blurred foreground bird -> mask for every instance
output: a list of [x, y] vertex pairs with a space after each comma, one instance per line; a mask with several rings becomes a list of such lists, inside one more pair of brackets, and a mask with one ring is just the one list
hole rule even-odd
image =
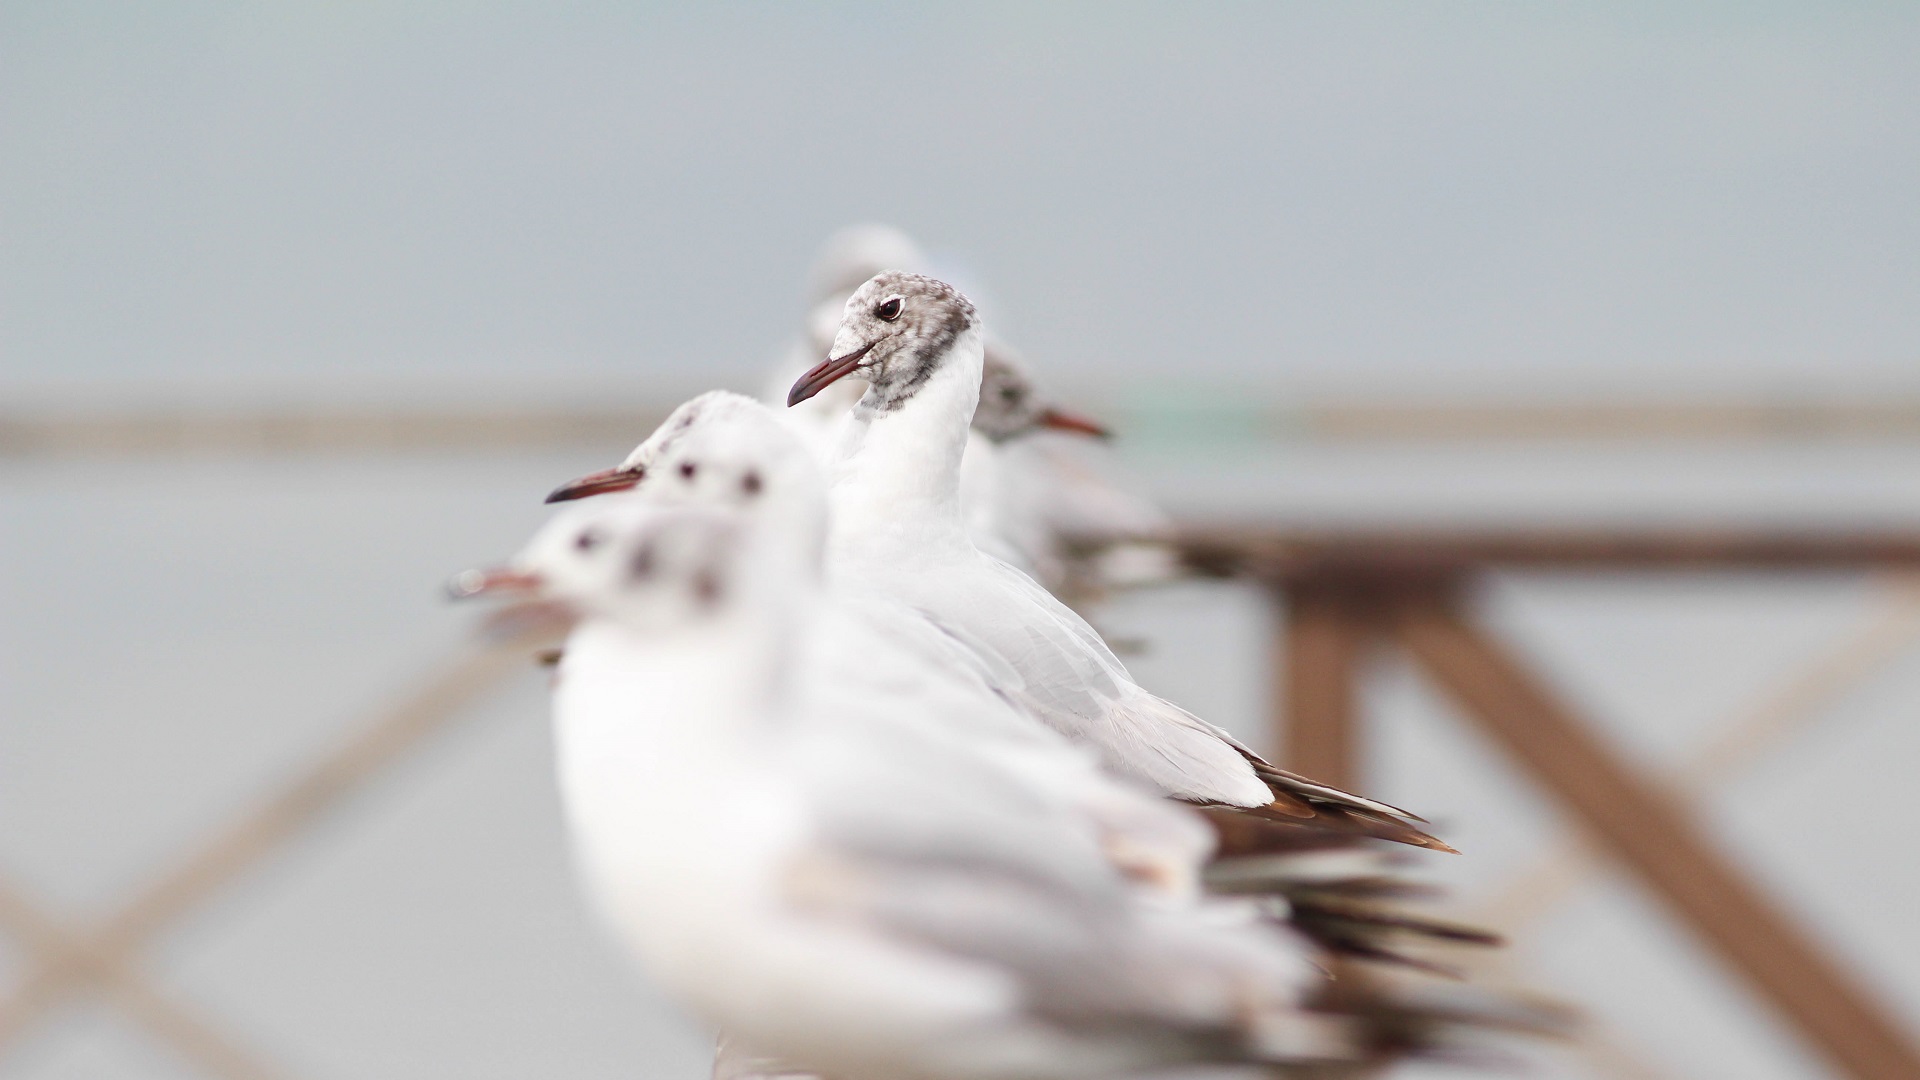
[[[1063, 740], [1007, 714], [932, 720], [941, 709], [991, 701], [881, 638], [848, 639], [817, 595], [810, 539], [735, 511], [622, 497], [588, 505], [554, 520], [514, 564], [519, 577], [578, 616], [559, 671], [554, 704], [559, 775], [571, 831], [589, 891], [627, 948], [681, 1001], [752, 1048], [840, 1080], [1127, 1077], [1190, 1062], [1301, 1064], [1337, 1060], [1354, 1052], [1345, 1022], [1303, 1009], [1305, 990], [1319, 980], [1308, 949], [1249, 902], [1208, 896], [1188, 886], [1208, 845], [1192, 813], [1109, 780]], [[1170, 857], [1185, 834], [1184, 875], [1141, 877], [1115, 852], [1140, 835]], [[864, 666], [866, 675], [852, 686], [841, 675]]]
[[[1103, 833], [1109, 858], [1131, 881], [1184, 893], [1192, 889], [1195, 857], [1213, 856], [1203, 872], [1216, 890], [1254, 897], [1269, 916], [1289, 924], [1329, 956], [1350, 956], [1425, 967], [1425, 945], [1435, 942], [1490, 943], [1484, 934], [1414, 914], [1405, 905], [1419, 893], [1379, 854], [1365, 846], [1369, 835], [1386, 835], [1420, 844], [1437, 844], [1403, 823], [1387, 823], [1331, 806], [1309, 816], [1213, 805], [1200, 807], [1217, 834], [1194, 847], [1193, 836], [1154, 818], [1109, 819]], [[733, 508], [753, 516], [820, 557], [826, 528], [824, 482], [811, 458], [770, 409], [740, 395], [715, 390], [683, 404], [618, 467], [565, 484], [553, 494], [558, 501], [631, 489], [650, 503]], [[900, 699], [890, 713], [904, 723], [933, 723], [953, 734], [990, 741], [1061, 737], [1009, 703], [1018, 674], [918, 610], [838, 576], [824, 581], [812, 596], [828, 647], [811, 653], [806, 670], [857, 697], [882, 672], [912, 669], [948, 688], [942, 694]], [[1343, 990], [1336, 1008], [1363, 1020], [1354, 1033], [1355, 1052], [1381, 1058], [1436, 1051], [1512, 1005], [1466, 1008], [1451, 996], [1425, 1005], [1396, 993]], [[734, 1041], [722, 1065], [741, 1069], [727, 1076], [778, 1075], [752, 1066], [754, 1054]], [[1085, 757], [1043, 779], [1064, 790], [1079, 785]], [[912, 655], [911, 664], [887, 663], [881, 656]], [[1090, 802], [1082, 811], [1101, 816]]]
[[[655, 498], [735, 505], [750, 503], [794, 529], [814, 534], [827, 553], [828, 594], [889, 635], [933, 640], [1022, 713], [1095, 750], [1110, 771], [1155, 792], [1233, 812], [1235, 846], [1249, 851], [1308, 846], [1302, 838], [1328, 832], [1367, 835], [1446, 850], [1400, 810], [1276, 769], [1217, 729], [1136, 686], [1089, 625], [1017, 571], [977, 551], [959, 521], [953, 490], [947, 491], [945, 521], [901, 532], [891, 565], [875, 566], [845, 556], [838, 508], [808, 456], [770, 410], [739, 395], [714, 390], [682, 405], [618, 467], [569, 481], [548, 498], [563, 501], [638, 488]], [[958, 589], [981, 589], [966, 573], [981, 573], [990, 588], [1013, 583], [1013, 605], [991, 592], [981, 595], [982, 609], [942, 588], [942, 576]], [[873, 527], [890, 532], [899, 528], [883, 521]], [[1230, 781], [1240, 781], [1242, 791], [1223, 790]], [[903, 588], [903, 578], [929, 578]]]
[[[1046, 408], [1020, 368], [989, 361], [971, 303], [934, 279], [884, 272], [846, 301], [827, 361], [804, 374], [789, 396], [798, 402], [856, 376], [866, 381], [832, 451], [832, 495], [793, 420], [739, 395], [713, 391], [683, 405], [618, 467], [562, 485], [550, 502], [638, 489], [583, 517], [562, 516], [504, 580], [537, 580], [586, 618], [561, 664], [555, 709], [566, 765], [568, 716], [588, 706], [650, 718], [681, 691], [592, 676], [606, 693], [579, 692], [580, 672], [602, 667], [579, 643], [632, 637], [633, 612], [604, 598], [639, 586], [575, 571], [615, 536], [684, 534], [693, 592], [714, 592], [713, 613], [756, 596], [732, 640], [744, 671], [772, 670], [754, 708], [791, 718], [752, 759], [788, 778], [833, 777], [795, 803], [845, 837], [872, 840], [889, 856], [919, 860], [1010, 845], [1030, 855], [1020, 821], [947, 798], [956, 791], [920, 763], [931, 756], [1067, 830], [1084, 852], [1134, 901], [1169, 910], [1236, 914], [1234, 924], [1294, 950], [1297, 958], [1351, 956], [1430, 968], [1419, 946], [1437, 940], [1488, 944], [1487, 936], [1403, 910], [1414, 890], [1366, 844], [1370, 837], [1445, 850], [1404, 811], [1275, 768], [1219, 730], [1137, 686], [1092, 629], [1027, 576], [987, 554], [969, 507], [967, 468], [987, 438], [1018, 439]], [[1168, 1018], [1150, 1008], [1138, 1016], [1153, 1051], [1122, 1038], [1128, 1063], [1090, 1072], [1019, 1071], [1041, 1066], [907, 1060], [925, 1048], [851, 1049], [843, 1074], [918, 1076], [1134, 1075], [1160, 1061], [1287, 1061], [1289, 1076], [1321, 1058], [1376, 1062], [1446, 1048], [1460, 1032], [1492, 1025], [1537, 1026], [1542, 1017], [1513, 1002], [1409, 995], [1369, 980], [1314, 978], [1293, 981], [1287, 1007], [1347, 1022], [1280, 1025], [1306, 1042], [1280, 1050], [1273, 1014], [1258, 1040], [1249, 1028], [1209, 1028], [1204, 1052], [1155, 1028]], [[830, 1060], [778, 1024], [729, 1017], [731, 983], [674, 988], [729, 1033], [715, 1075], [732, 1078], [802, 1075], [783, 1063]], [[955, 921], [984, 921], [1038, 949], [1057, 909], [997, 907], [992, 887], [960, 887], [930, 865]], [[595, 830], [649, 836], [638, 804], [614, 800], [585, 820], [567, 778], [568, 800], [595, 895], [607, 897], [585, 840]], [[1099, 924], [1105, 969], [1076, 952], [1070, 971], [1118, 973], [1133, 933], [1126, 921]], [[626, 574], [654, 575], [663, 546], [632, 540]], [[668, 923], [686, 911], [636, 903], [612, 918]], [[1055, 978], [994, 954], [1027, 993]], [[692, 661], [674, 670], [698, 702], [700, 680], [728, 677]], [[1116, 1049], [1073, 1044], [1078, 1069]], [[865, 898], [834, 914], [892, 911]], [[608, 848], [640, 861], [650, 841]], [[782, 985], [796, 992], [809, 975], [795, 966]], [[865, 925], [893, 941], [900, 928], [884, 920]], [[580, 761], [608, 760], [609, 747], [596, 742]], [[717, 814], [715, 837], [745, 823]], [[966, 1051], [992, 1058], [997, 1034]], [[727, 945], [719, 932], [694, 947], [693, 952]], [[1167, 795], [1194, 805], [1186, 810], [1141, 794]], [[1052, 1025], [1051, 1004], [1024, 1005]], [[725, 775], [713, 793], [745, 791]], [[639, 870], [620, 886], [645, 894]], [[592, 775], [610, 789], [620, 768]], [[716, 878], [692, 889], [736, 887]], [[835, 772], [858, 761], [868, 774]]]

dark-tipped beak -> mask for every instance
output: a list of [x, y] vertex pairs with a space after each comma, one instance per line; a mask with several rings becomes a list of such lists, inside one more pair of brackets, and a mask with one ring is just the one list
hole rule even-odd
[[468, 569], [456, 575], [447, 583], [447, 591], [450, 598], [458, 600], [479, 596], [506, 593], [519, 595], [535, 592], [544, 584], [538, 575], [506, 567]]
[[546, 497], [545, 502], [549, 504], [574, 500], [631, 489], [638, 485], [645, 476], [644, 468], [618, 467], [589, 474], [570, 481], [557, 488]]
[[1073, 432], [1104, 439], [1112, 437], [1109, 429], [1094, 420], [1056, 408], [1047, 408], [1040, 415], [1038, 422], [1040, 426], [1057, 430]]
[[807, 372], [791, 387], [786, 404], [790, 407], [810, 398], [826, 387], [851, 373], [878, 342], [873, 342], [840, 358], [829, 358]]

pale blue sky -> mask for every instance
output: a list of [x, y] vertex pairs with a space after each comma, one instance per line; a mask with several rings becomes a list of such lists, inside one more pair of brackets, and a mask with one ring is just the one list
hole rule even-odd
[[1517, 388], [1840, 393], [1920, 382], [1920, 7], [1427, 5], [722, 5], [458, 4], [168, 5], [152, 11], [10, 3], [0, 7], [0, 387], [70, 380], [185, 384], [581, 380], [750, 379], [796, 320], [799, 276], [819, 239], [848, 221], [885, 219], [910, 229], [985, 286], [996, 323], [1060, 380], [1190, 375], [1352, 391], [1483, 393]]

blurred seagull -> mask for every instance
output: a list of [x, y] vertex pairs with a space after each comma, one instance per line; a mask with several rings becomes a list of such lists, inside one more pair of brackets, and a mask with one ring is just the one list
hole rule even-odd
[[[1447, 850], [1402, 812], [1272, 768], [1215, 729], [1133, 684], [1090, 627], [1025, 577], [975, 550], [965, 532], [949, 520], [945, 536], [936, 529], [904, 535], [897, 565], [875, 569], [844, 558], [830, 559], [828, 600], [897, 641], [916, 642], [923, 653], [967, 669], [1025, 716], [1092, 748], [1111, 771], [1158, 793], [1217, 807], [1217, 824], [1229, 851], [1238, 854], [1335, 846], [1361, 834]], [[824, 479], [793, 436], [764, 405], [738, 394], [712, 390], [681, 405], [618, 466], [567, 482], [548, 496], [553, 503], [635, 489], [656, 500], [754, 506], [824, 549], [843, 523], [829, 518]], [[903, 588], [902, 577], [949, 577], [979, 573], [993, 590], [1004, 580], [1024, 585], [1016, 604], [970, 611], [935, 579]], [[1037, 619], [1037, 630], [1017, 624], [975, 626], [990, 619]], [[1245, 794], [1224, 790], [1222, 776], [1242, 783]], [[1161, 754], [1168, 745], [1184, 759]]]
[[[1254, 904], [1142, 885], [1111, 859], [1102, 821], [1028, 768], [1007, 744], [941, 725], [901, 720], [924, 702], [917, 664], [887, 650], [864, 658], [879, 669], [857, 693], [819, 675], [821, 660], [849, 648], [820, 617], [806, 539], [730, 510], [610, 499], [555, 518], [515, 562], [516, 573], [577, 613], [553, 703], [560, 783], [579, 863], [590, 894], [628, 950], [683, 1003], [757, 1050], [842, 1080], [1037, 1080], [1129, 1076], [1190, 1062], [1320, 1063], [1351, 1053], [1346, 1023], [1301, 1009], [1303, 991], [1321, 980], [1300, 940], [1261, 918]], [[1142, 816], [1191, 813], [1084, 772]], [[1028, 738], [1032, 754], [1053, 757], [1065, 746]]]
[[[839, 709], [856, 713], [874, 701], [889, 700], [892, 721], [967, 737], [977, 752], [1012, 755], [1002, 760], [1100, 824], [1102, 845], [1112, 865], [1138, 886], [1165, 890], [1176, 899], [1193, 894], [1195, 859], [1213, 855], [1204, 875], [1211, 888], [1258, 898], [1271, 917], [1284, 921], [1327, 952], [1432, 969], [1412, 947], [1434, 942], [1491, 944], [1486, 934], [1412, 914], [1402, 902], [1423, 894], [1363, 843], [1369, 834], [1420, 841], [1422, 834], [1399, 825], [1385, 829], [1330, 807], [1311, 818], [1216, 806], [1202, 808], [1216, 835], [1195, 836], [1191, 818], [1141, 814], [1137, 801], [1108, 799], [1109, 785], [1088, 778], [1089, 758], [1083, 751], [1063, 755], [1064, 738], [1008, 704], [1021, 679], [1009, 666], [966, 645], [925, 614], [851, 580], [836, 577], [815, 593], [817, 639], [832, 646], [811, 652], [803, 668], [850, 698]], [[648, 503], [732, 508], [746, 514], [813, 554], [796, 575], [817, 578], [825, 533], [825, 483], [816, 464], [772, 410], [738, 394], [714, 390], [684, 403], [618, 467], [574, 480], [553, 492], [553, 502], [634, 489]], [[1432, 1050], [1457, 1028], [1481, 1023], [1468, 1008], [1423, 1009], [1389, 995], [1345, 992], [1338, 1007], [1367, 1021], [1363, 1044], [1376, 1059]], [[735, 1038], [723, 1041], [715, 1076], [735, 1080], [787, 1075]], [[526, 571], [512, 569], [471, 574], [473, 581], [525, 582]], [[919, 690], [905, 696], [889, 681], [911, 672]]]
[[[962, 465], [962, 504], [976, 544], [984, 534], [1000, 546], [978, 546], [1024, 570], [1058, 596], [1091, 596], [1110, 586], [1140, 585], [1172, 579], [1180, 570], [1167, 541], [1173, 534], [1172, 522], [1156, 505], [1116, 483], [1105, 468], [1107, 428], [1067, 409], [1043, 395], [1019, 354], [990, 338], [984, 342], [981, 397], [971, 422], [972, 433], [991, 441], [986, 447], [971, 438]], [[969, 484], [990, 486], [986, 499], [970, 493]]]
[[[824, 578], [827, 485], [818, 467], [772, 410], [748, 397], [714, 390], [683, 404], [618, 467], [566, 484], [550, 497], [556, 501], [635, 488], [648, 504], [732, 509], [751, 517], [757, 527], [789, 539], [792, 575], [811, 583], [812, 624], [824, 643], [807, 663], [849, 710], [866, 709], [872, 701], [891, 700], [895, 724], [932, 726], [948, 737], [970, 737], [983, 751], [1019, 756], [1019, 766], [1103, 823], [1114, 856], [1135, 878], [1188, 894], [1198, 888], [1194, 867], [1213, 850], [1213, 834], [1185, 815], [1134, 815], [1139, 800], [1109, 801], [1104, 795], [1113, 789], [1092, 755], [1020, 711], [994, 688], [993, 665], [918, 612], [871, 590], [832, 587]], [[481, 573], [478, 580], [526, 581], [526, 572], [510, 569]]]
[[905, 601], [1017, 677], [1000, 688], [1025, 709], [1075, 741], [1094, 747], [1114, 773], [1178, 798], [1266, 812], [1277, 817], [1357, 819], [1408, 843], [1445, 848], [1420, 830], [1406, 811], [1277, 769], [1227, 733], [1138, 686], [1092, 627], [1028, 576], [979, 550], [967, 534], [959, 502], [961, 462], [982, 382], [983, 338], [974, 306], [952, 286], [924, 276], [888, 270], [867, 282], [850, 297], [828, 358], [800, 378], [789, 391], [789, 404], [801, 403], [842, 379], [857, 375], [869, 384], [842, 429], [830, 482], [830, 565], [837, 578], [857, 581]]

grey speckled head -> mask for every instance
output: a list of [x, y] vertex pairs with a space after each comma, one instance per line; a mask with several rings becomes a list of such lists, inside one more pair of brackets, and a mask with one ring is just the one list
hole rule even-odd
[[985, 346], [982, 381], [979, 403], [972, 421], [973, 429], [995, 441], [1004, 441], [1033, 430], [1042, 424], [1046, 405], [1025, 366], [1011, 350], [999, 342], [990, 342]]
[[841, 378], [858, 372], [871, 386], [860, 407], [884, 413], [900, 407], [937, 370], [939, 363], [959, 338], [977, 324], [977, 314], [973, 304], [955, 288], [931, 277], [890, 270], [872, 277], [849, 297], [833, 347], [834, 355], [801, 377], [789, 394], [789, 406], [806, 399]]
[[765, 411], [765, 407], [753, 399], [729, 391], [717, 390], [703, 393], [677, 407], [659, 427], [631, 452], [619, 466], [577, 478], [554, 490], [545, 500], [549, 503], [568, 501], [633, 489], [646, 481], [651, 467], [695, 428], [756, 411]]
[[551, 519], [514, 561], [514, 568], [540, 582], [543, 594], [589, 616], [616, 617], [639, 629], [671, 629], [694, 617], [713, 613], [727, 596], [742, 546], [744, 519], [729, 509], [698, 506], [668, 506], [635, 499], [608, 499], [571, 507]]
[[990, 341], [985, 345], [982, 380], [978, 404], [972, 420], [973, 429], [993, 441], [1002, 442], [1043, 429], [1052, 429], [1105, 438], [1109, 432], [1100, 424], [1056, 405], [1038, 389], [1028, 369], [1015, 353], [1002, 343]]

